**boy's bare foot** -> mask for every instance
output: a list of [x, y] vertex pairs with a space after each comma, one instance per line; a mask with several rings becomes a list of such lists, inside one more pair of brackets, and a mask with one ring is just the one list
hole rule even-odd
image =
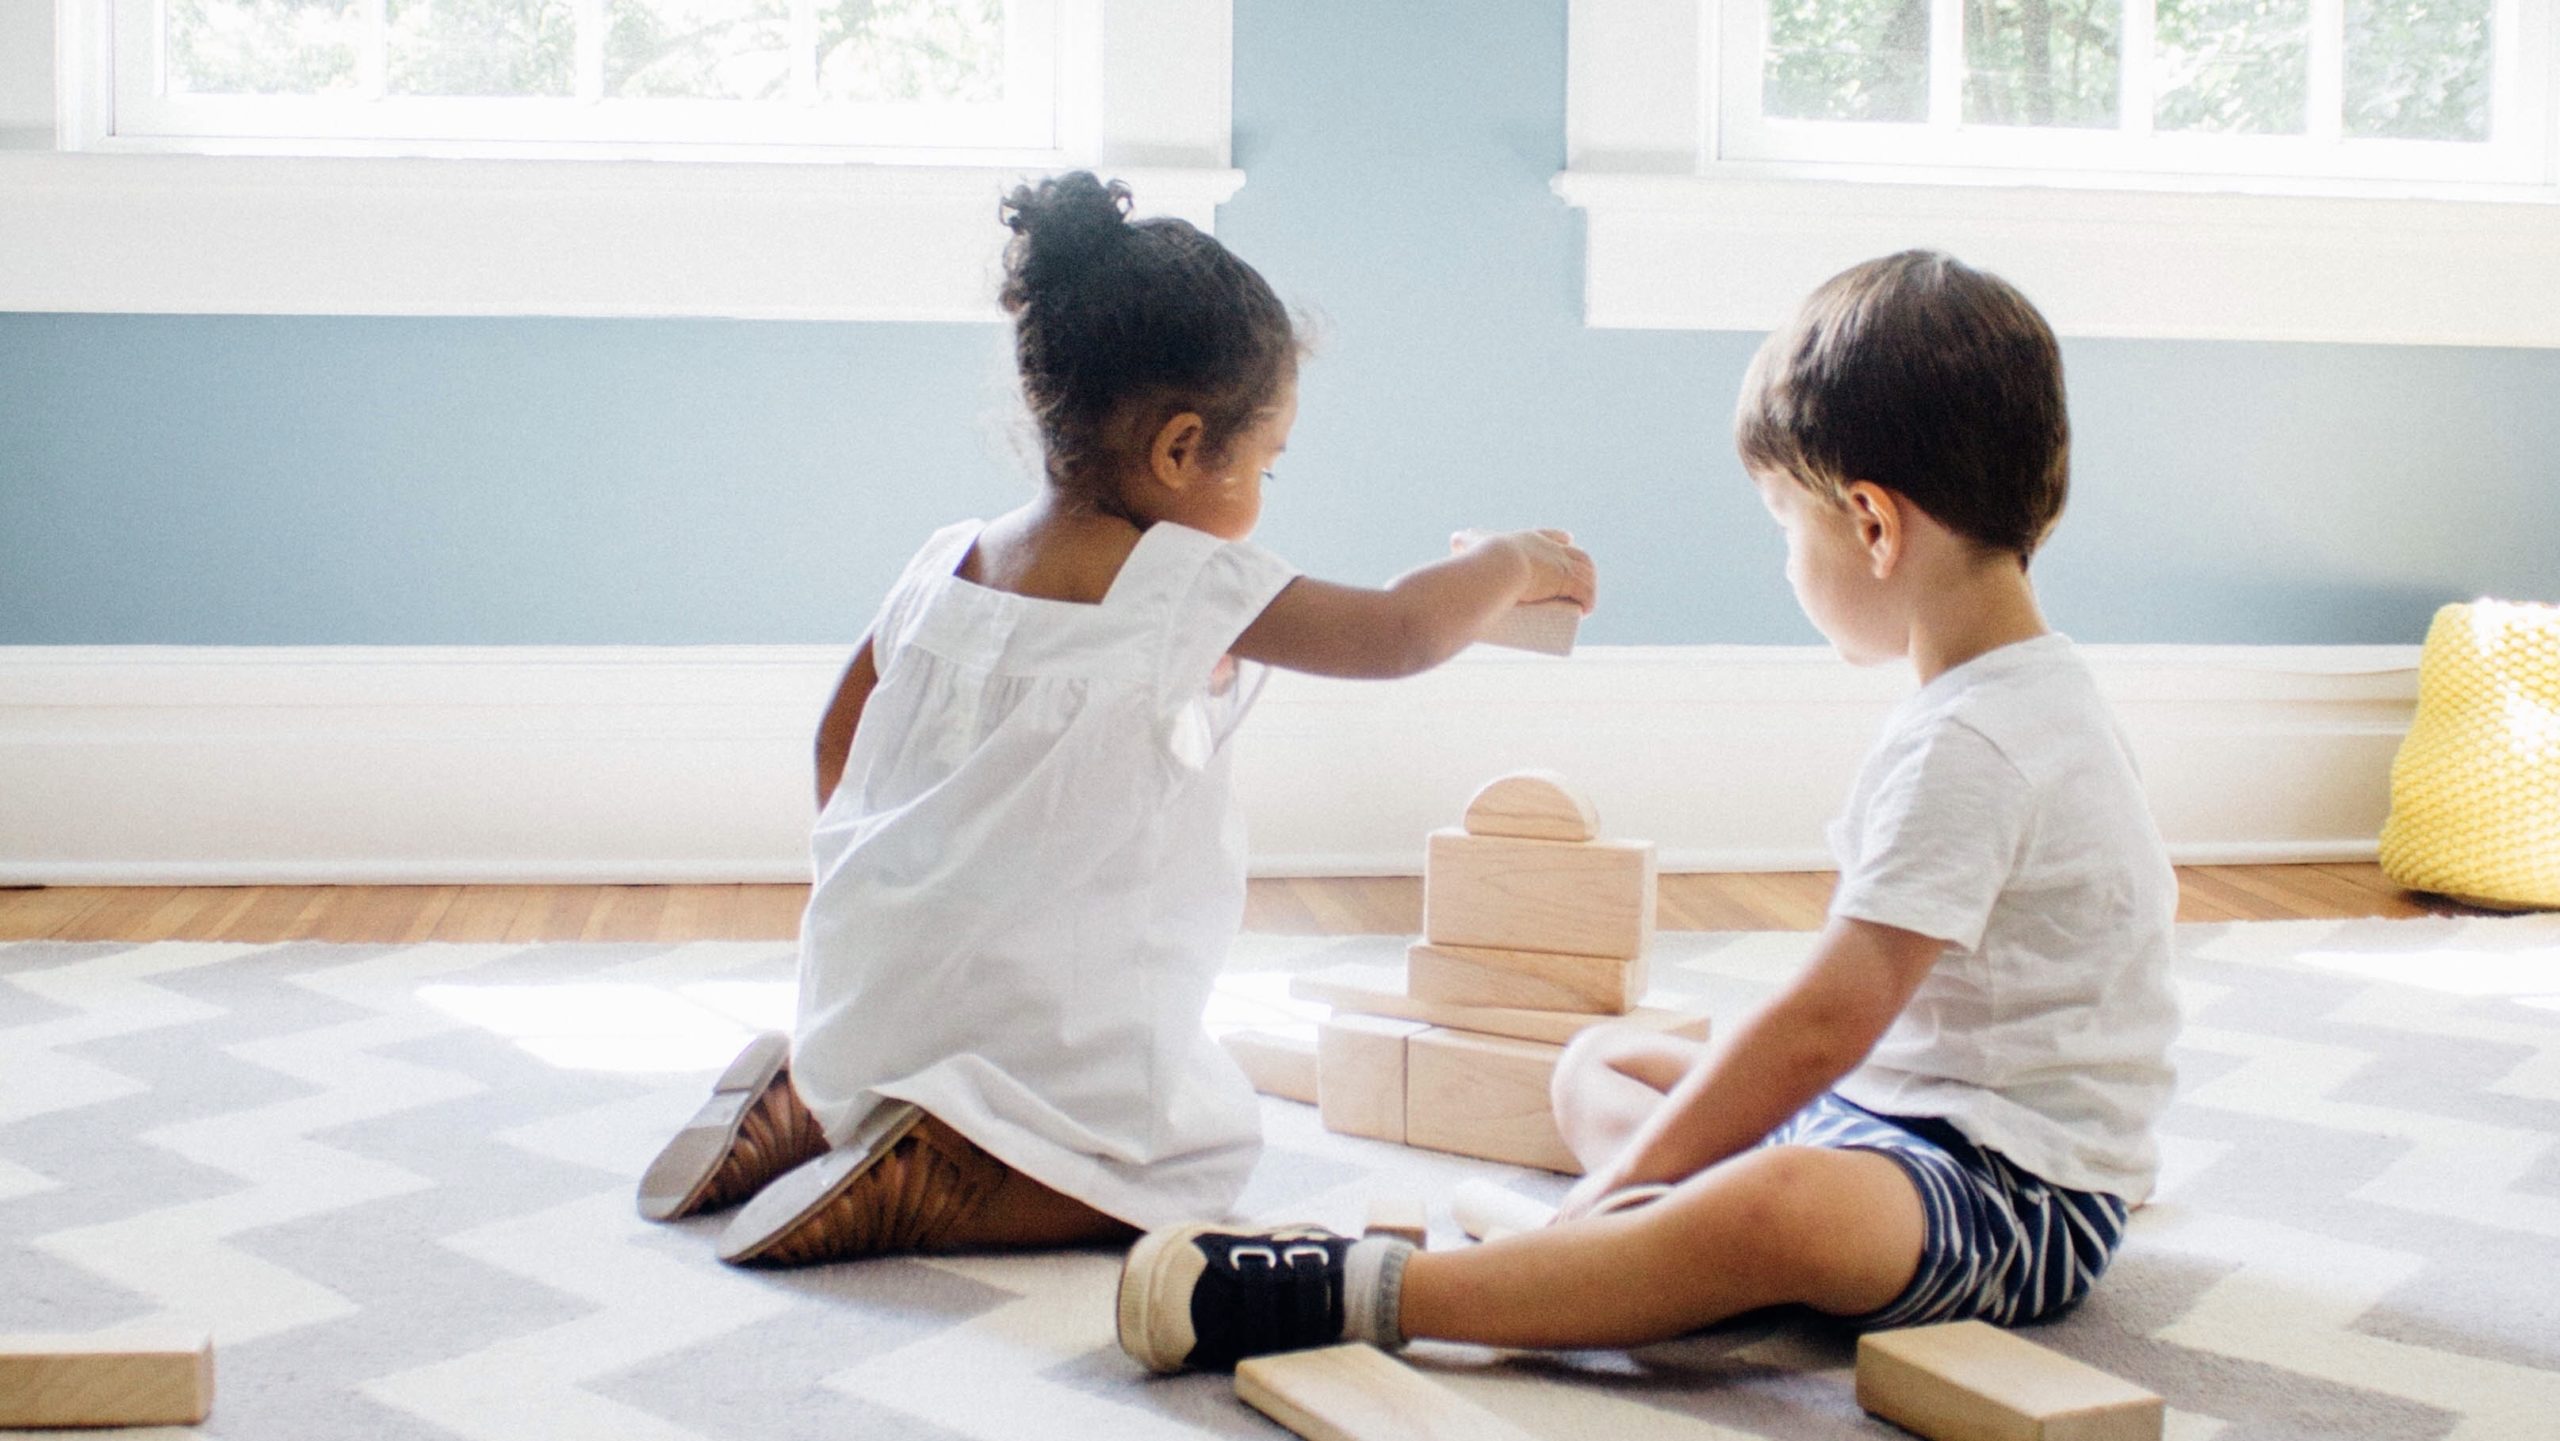
[[789, 1037], [780, 1032], [766, 1032], [753, 1039], [717, 1081], [711, 1097], [659, 1154], [641, 1179], [638, 1196], [639, 1214], [650, 1220], [665, 1221], [732, 1206], [759, 1192], [768, 1181], [828, 1149], [822, 1130], [800, 1101], [788, 1080]]

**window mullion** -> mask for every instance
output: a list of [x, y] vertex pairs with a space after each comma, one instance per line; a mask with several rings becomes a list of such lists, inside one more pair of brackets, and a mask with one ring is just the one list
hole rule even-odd
[[2334, 144], [2343, 136], [2345, 0], [2309, 0], [2308, 85], [2306, 95], [2308, 136], [2315, 142]]
[[2119, 128], [2125, 136], [2149, 136], [2153, 131], [2156, 99], [2156, 38], [2157, 0], [2125, 0], [2121, 28], [2120, 97]]
[[608, 22], [604, 0], [575, 0], [576, 43], [575, 68], [575, 95], [580, 104], [593, 105], [603, 97], [605, 39]]
[[792, 48], [792, 71], [790, 85], [790, 97], [793, 103], [803, 107], [814, 105], [817, 98], [817, 12], [815, 0], [792, 0], [789, 24]]
[[1930, 17], [1929, 87], [1929, 125], [1936, 130], [1951, 130], [1961, 123], [1963, 108], [1963, 85], [1966, 74], [1963, 0], [1933, 0]]
[[360, 92], [365, 100], [380, 101], [387, 93], [387, 61], [388, 33], [387, 0], [364, 0], [365, 42], [360, 58], [359, 80]]

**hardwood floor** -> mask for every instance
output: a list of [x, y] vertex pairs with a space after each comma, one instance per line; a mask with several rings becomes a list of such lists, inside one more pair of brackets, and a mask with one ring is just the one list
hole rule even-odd
[[[795, 934], [807, 887], [790, 885], [569, 886], [347, 886], [0, 889], [0, 940], [267, 942], [309, 940], [376, 943], [788, 939]], [[2370, 864], [2196, 867], [2181, 869], [2181, 920], [2214, 921], [2473, 914], [2457, 904], [2400, 890]], [[1246, 924], [1250, 930], [1297, 934], [1419, 931], [1422, 883], [1410, 877], [1260, 880], [1250, 887]], [[1673, 929], [1813, 929], [1823, 918], [1834, 877], [1815, 873], [1665, 875], [1660, 881], [1659, 922]]]

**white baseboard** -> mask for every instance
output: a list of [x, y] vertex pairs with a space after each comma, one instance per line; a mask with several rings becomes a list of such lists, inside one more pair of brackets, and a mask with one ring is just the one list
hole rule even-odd
[[[811, 730], [845, 657], [834, 647], [427, 648], [0, 647], [0, 884], [724, 882], [805, 880]], [[1900, 672], [1851, 670], [1817, 647], [1595, 647], [1567, 662], [1478, 650], [1427, 676], [1390, 685], [1277, 676], [1240, 740], [1238, 781], [1260, 875], [1414, 874], [1426, 830], [1453, 822], [1475, 785], [1503, 771], [1541, 765], [1588, 786], [1610, 834], [1654, 839], [1666, 870], [1827, 869], [1821, 834], [1883, 714], [1910, 684]], [[2414, 708], [2416, 647], [2090, 647], [2084, 648], [2136, 745], [2162, 831], [2183, 863], [2370, 859], [2387, 805], [2387, 769]]]

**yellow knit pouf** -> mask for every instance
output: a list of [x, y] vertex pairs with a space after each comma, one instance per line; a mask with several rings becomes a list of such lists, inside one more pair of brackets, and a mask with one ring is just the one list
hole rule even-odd
[[2497, 908], [2560, 907], [2560, 606], [2483, 601], [2445, 606], [2434, 617], [2421, 655], [2419, 700], [2413, 728], [2397, 754], [2391, 777], [2391, 808], [2381, 839], [2381, 865], [2402, 886]]

